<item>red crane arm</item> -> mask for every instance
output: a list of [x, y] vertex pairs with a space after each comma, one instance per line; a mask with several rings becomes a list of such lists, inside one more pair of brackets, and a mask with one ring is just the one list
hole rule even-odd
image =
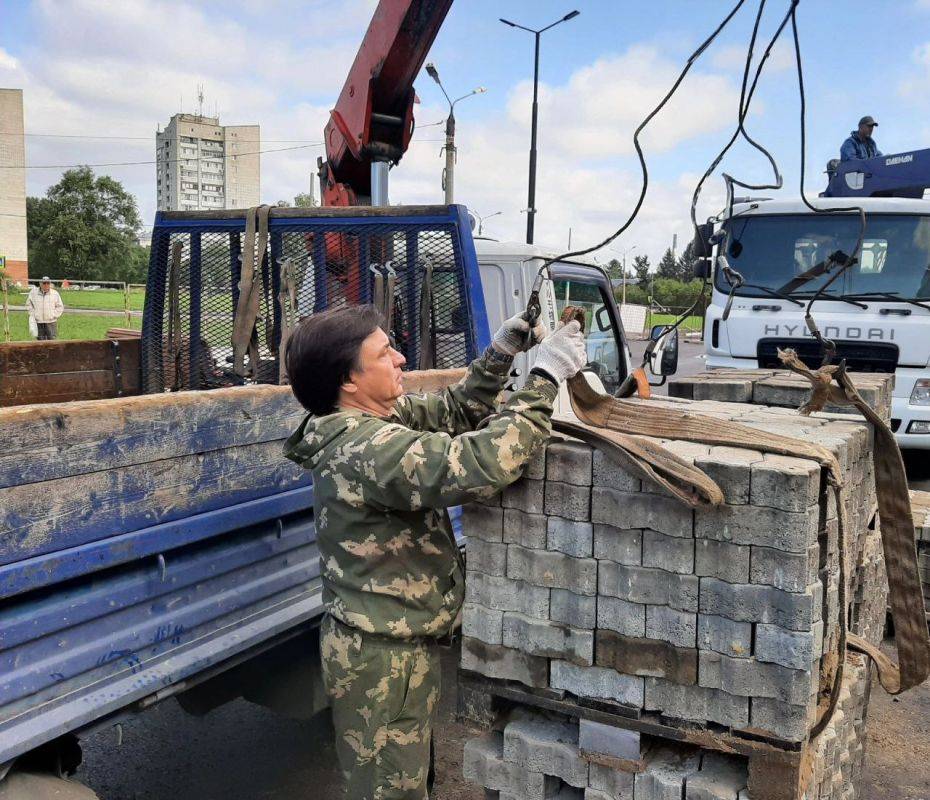
[[319, 164], [324, 205], [355, 205], [369, 203], [371, 192], [371, 162], [384, 161], [396, 164], [407, 150], [413, 131], [414, 81], [449, 10], [453, 0], [380, 0], [325, 130], [326, 161]]

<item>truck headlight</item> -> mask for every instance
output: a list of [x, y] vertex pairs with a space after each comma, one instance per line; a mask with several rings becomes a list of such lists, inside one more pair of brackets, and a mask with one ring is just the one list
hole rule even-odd
[[930, 405], [930, 379], [918, 379], [915, 383], [914, 387], [910, 396], [909, 403], [913, 405], [919, 405], [926, 406]]

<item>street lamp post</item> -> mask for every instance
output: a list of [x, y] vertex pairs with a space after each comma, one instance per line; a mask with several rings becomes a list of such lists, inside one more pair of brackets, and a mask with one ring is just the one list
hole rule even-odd
[[456, 160], [454, 107], [456, 103], [466, 98], [486, 91], [485, 87], [477, 87], [470, 92], [458, 98], [451, 100], [440, 80], [438, 71], [433, 63], [426, 64], [426, 70], [429, 75], [439, 86], [449, 105], [449, 114], [446, 121], [445, 132], [446, 136], [445, 149], [446, 164], [443, 173], [443, 186], [445, 193], [444, 201], [447, 205], [454, 203], [454, 168]]
[[621, 305], [625, 305], [626, 301], [627, 266], [627, 262], [626, 258], [627, 254], [638, 247], [635, 244], [630, 247], [620, 252], [612, 248], [610, 248], [612, 252], [619, 253], [622, 258], [622, 296]]
[[485, 216], [482, 216], [473, 210], [472, 209], [471, 213], [478, 218], [479, 224], [478, 231], [478, 235], [481, 236], [483, 228], [483, 222], [487, 219], [489, 219], [502, 214], [501, 210]]
[[531, 139], [529, 166], [528, 210], [526, 244], [534, 244], [534, 227], [536, 210], [535, 201], [537, 150], [538, 93], [540, 38], [542, 33], [557, 25], [572, 19], [581, 13], [577, 10], [573, 10], [560, 19], [543, 28], [536, 30], [518, 24], [503, 18], [499, 18], [502, 23], [514, 28], [518, 28], [533, 34], [535, 39], [534, 82], [532, 112]]

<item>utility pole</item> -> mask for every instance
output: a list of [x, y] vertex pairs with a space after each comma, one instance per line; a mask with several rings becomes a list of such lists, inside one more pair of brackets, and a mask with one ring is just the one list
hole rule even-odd
[[527, 224], [526, 244], [534, 244], [534, 228], [536, 209], [535, 204], [537, 153], [538, 101], [539, 62], [541, 34], [553, 27], [574, 18], [581, 13], [577, 10], [573, 10], [560, 19], [543, 28], [536, 30], [518, 24], [503, 18], [499, 18], [502, 23], [514, 28], [518, 28], [533, 34], [535, 39], [534, 78], [529, 169]]
[[438, 71], [433, 63], [427, 63], [426, 68], [427, 73], [439, 86], [449, 105], [449, 114], [446, 120], [445, 129], [445, 167], [443, 171], [442, 184], [444, 191], [444, 202], [448, 205], [454, 203], [454, 171], [456, 160], [454, 107], [459, 101], [476, 94], [483, 93], [487, 90], [483, 87], [478, 87], [453, 101], [449, 97], [439, 77]]

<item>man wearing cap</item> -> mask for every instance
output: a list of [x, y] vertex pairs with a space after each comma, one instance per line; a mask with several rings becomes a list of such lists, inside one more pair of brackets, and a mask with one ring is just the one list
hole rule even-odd
[[43, 276], [38, 287], [32, 286], [26, 302], [26, 309], [29, 315], [35, 318], [37, 326], [37, 340], [53, 340], [57, 338], [57, 321], [64, 311], [64, 307], [59, 293], [53, 288], [49, 276]]
[[857, 131], [852, 131], [850, 136], [845, 140], [841, 147], [840, 157], [842, 161], [859, 160], [871, 158], [883, 155], [872, 136], [873, 129], [879, 124], [869, 115], [860, 118]]

